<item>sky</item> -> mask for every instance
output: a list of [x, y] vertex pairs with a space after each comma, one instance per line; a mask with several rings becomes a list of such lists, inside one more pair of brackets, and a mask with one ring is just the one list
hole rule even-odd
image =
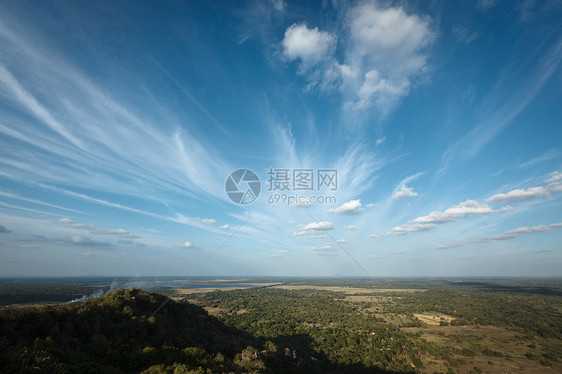
[[352, 276], [373, 278], [395, 276], [474, 276], [513, 277], [562, 276], [562, 4], [558, 1], [247, 1], [100, 1], [0, 1], [0, 276]]

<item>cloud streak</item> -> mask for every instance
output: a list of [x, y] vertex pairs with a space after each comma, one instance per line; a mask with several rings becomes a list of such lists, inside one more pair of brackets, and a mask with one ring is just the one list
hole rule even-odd
[[450, 207], [444, 211], [433, 211], [428, 215], [418, 217], [405, 224], [393, 228], [383, 235], [405, 235], [416, 232], [428, 231], [434, 229], [437, 225], [456, 221], [464, 217], [472, 215], [480, 215], [501, 212], [511, 210], [511, 207], [506, 207], [496, 210], [492, 209], [489, 205], [472, 200], [467, 200], [456, 205]]
[[[562, 38], [559, 38], [549, 50], [545, 51], [530, 70], [528, 66], [530, 61], [513, 63], [508, 66], [494, 87], [485, 99], [479, 111], [481, 118], [471, 130], [460, 139], [449, 147], [442, 156], [442, 165], [439, 172], [443, 173], [452, 164], [457, 161], [465, 161], [474, 157], [512, 123], [515, 118], [526, 108], [530, 105], [545, 85], [558, 70], [562, 57]], [[537, 58], [538, 49], [528, 56], [529, 60]], [[523, 82], [516, 88], [510, 86], [513, 81]]]
[[512, 190], [506, 193], [502, 193], [496, 194], [488, 198], [486, 201], [503, 204], [522, 202], [537, 199], [550, 199], [556, 194], [562, 192], [562, 173], [556, 171], [550, 174], [549, 178], [545, 180], [548, 184], [541, 186], [532, 187], [525, 189], [518, 189]]
[[468, 239], [463, 241], [444, 244], [435, 247], [438, 249], [446, 249], [464, 246], [471, 244], [483, 244], [498, 241], [505, 241], [514, 239], [518, 237], [535, 233], [542, 233], [549, 232], [553, 229], [560, 228], [562, 227], [562, 223], [556, 223], [548, 225], [541, 225], [529, 227], [525, 226], [509, 230], [499, 234], [491, 235], [478, 238]]

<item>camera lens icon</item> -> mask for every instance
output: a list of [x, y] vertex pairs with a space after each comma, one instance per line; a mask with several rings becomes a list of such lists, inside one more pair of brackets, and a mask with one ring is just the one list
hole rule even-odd
[[256, 173], [248, 169], [239, 169], [232, 172], [228, 177], [225, 183], [225, 191], [229, 197], [234, 203], [244, 205], [249, 204], [255, 201], [259, 195], [261, 190], [261, 182]]

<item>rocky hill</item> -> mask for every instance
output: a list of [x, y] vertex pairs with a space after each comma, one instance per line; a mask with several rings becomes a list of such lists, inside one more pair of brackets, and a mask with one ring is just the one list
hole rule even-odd
[[[149, 373], [244, 372], [265, 370], [264, 354], [249, 345], [258, 343], [255, 339], [228, 327], [207, 313], [204, 309], [186, 302], [176, 302], [164, 296], [136, 289], [121, 289], [100, 297], [63, 305], [13, 309], [0, 309], [0, 373], [38, 372], [69, 373], [83, 372], [100, 373], [145, 372]], [[277, 352], [271, 352], [274, 358]]]

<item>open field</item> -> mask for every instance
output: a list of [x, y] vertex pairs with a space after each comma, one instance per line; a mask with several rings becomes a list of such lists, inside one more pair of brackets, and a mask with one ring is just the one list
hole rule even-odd
[[422, 322], [430, 326], [439, 326], [442, 320], [448, 323], [449, 323], [455, 318], [453, 317], [442, 314], [425, 314], [413, 313], [414, 316]]
[[377, 293], [400, 292], [408, 293], [411, 292], [419, 292], [426, 291], [423, 289], [410, 289], [388, 288], [357, 288], [345, 286], [330, 286], [308, 285], [283, 285], [275, 287], [277, 288], [291, 290], [301, 290], [310, 289], [328, 291], [339, 292], [343, 292], [347, 294], [364, 294]]
[[[539, 362], [540, 351], [552, 349], [561, 352], [562, 345], [559, 339], [545, 339], [532, 334], [523, 334], [518, 330], [494, 326], [434, 326], [418, 328], [401, 328], [405, 332], [417, 333], [416, 341], [421, 344], [430, 343], [439, 349], [450, 348], [458, 353], [456, 372], [467, 373], [473, 370], [475, 366], [488, 373], [499, 373], [503, 372], [512, 373], [557, 373], [561, 371], [562, 367], [561, 363], [555, 363], [550, 367], [546, 367]], [[443, 362], [429, 355], [420, 357], [422, 361], [426, 363], [424, 372], [431, 373], [443, 367]], [[478, 352], [484, 352], [480, 356]]]
[[179, 295], [188, 295], [196, 293], [206, 293], [221, 290], [221, 291], [225, 291], [240, 290], [248, 288], [246, 287], [231, 287], [225, 288], [207, 287], [204, 287], [200, 288], [171, 288], [171, 290]]

